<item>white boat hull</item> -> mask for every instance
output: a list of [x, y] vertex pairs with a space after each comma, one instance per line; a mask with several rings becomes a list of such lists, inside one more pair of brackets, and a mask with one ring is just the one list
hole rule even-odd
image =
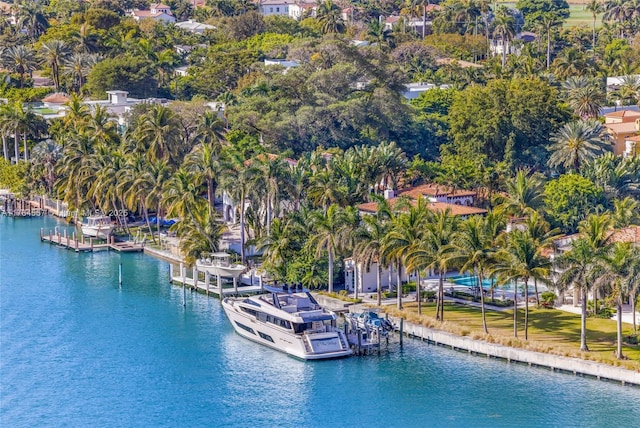
[[346, 357], [353, 354], [348, 345], [347, 339], [342, 331], [335, 329], [322, 332], [308, 332], [296, 334], [291, 331], [271, 324], [258, 321], [255, 317], [240, 310], [234, 303], [233, 299], [226, 298], [222, 303], [223, 308], [235, 331], [240, 335], [255, 342], [262, 344], [300, 359], [307, 360], [314, 360]]
[[104, 226], [100, 227], [88, 226], [82, 226], [82, 232], [84, 236], [94, 237], [102, 239], [107, 239], [113, 230], [113, 226]]
[[196, 265], [197, 269], [202, 272], [207, 272], [211, 275], [215, 276], [219, 276], [227, 278], [236, 278], [240, 276], [245, 270], [245, 266], [240, 265], [220, 266], [213, 265], [197, 262]]

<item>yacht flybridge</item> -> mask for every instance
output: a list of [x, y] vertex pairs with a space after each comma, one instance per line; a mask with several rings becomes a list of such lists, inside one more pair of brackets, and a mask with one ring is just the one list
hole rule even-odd
[[345, 357], [352, 354], [346, 335], [335, 326], [336, 314], [320, 306], [311, 294], [300, 286], [285, 286], [279, 287], [264, 286], [269, 293], [245, 298], [225, 298], [221, 303], [236, 332], [246, 338], [286, 353], [294, 357], [307, 360]]

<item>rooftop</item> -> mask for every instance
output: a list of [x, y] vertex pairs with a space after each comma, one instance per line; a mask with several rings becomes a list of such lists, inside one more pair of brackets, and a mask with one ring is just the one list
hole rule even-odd
[[[449, 210], [452, 215], [457, 216], [465, 216], [483, 214], [487, 213], [487, 210], [479, 208], [441, 202], [431, 202], [427, 205], [429, 209], [434, 212], [442, 212]], [[376, 202], [369, 202], [358, 205], [358, 209], [363, 212], [370, 213], [374, 213], [377, 211], [378, 203]], [[389, 199], [389, 205], [393, 207], [397, 202], [399, 198]], [[414, 199], [409, 202], [414, 205], [418, 202]]]
[[476, 192], [472, 191], [453, 189], [448, 186], [429, 183], [431, 184], [425, 184], [404, 190], [400, 190], [398, 194], [416, 199], [421, 196], [447, 196], [454, 197], [477, 196]]

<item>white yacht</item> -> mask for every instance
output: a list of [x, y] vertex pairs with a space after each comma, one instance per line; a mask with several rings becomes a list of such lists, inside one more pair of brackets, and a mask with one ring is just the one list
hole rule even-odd
[[94, 237], [102, 239], [107, 239], [113, 230], [114, 226], [109, 216], [96, 215], [87, 217], [87, 222], [81, 224], [82, 233], [87, 236]]
[[246, 298], [226, 298], [221, 302], [225, 312], [237, 333], [244, 337], [286, 353], [294, 357], [306, 360], [346, 357], [352, 354], [346, 334], [335, 326], [336, 314], [320, 306], [310, 293], [301, 287], [285, 287], [264, 287], [270, 293]]
[[197, 260], [196, 265], [199, 271], [203, 272], [205, 271], [212, 275], [230, 278], [236, 278], [242, 274], [246, 268], [243, 264], [234, 264], [229, 261], [230, 254], [223, 252], [217, 252], [211, 254], [207, 257]]

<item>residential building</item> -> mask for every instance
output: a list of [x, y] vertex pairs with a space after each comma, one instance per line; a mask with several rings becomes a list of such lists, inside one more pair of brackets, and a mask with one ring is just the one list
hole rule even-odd
[[[614, 154], [619, 155], [624, 155], [630, 153], [632, 147], [635, 151], [636, 142], [632, 138], [640, 134], [640, 112], [629, 110], [621, 110], [615, 112], [609, 113], [605, 115], [605, 123], [604, 125], [607, 129], [608, 135], [612, 143]], [[629, 145], [626, 141], [630, 141]]]
[[134, 10], [130, 11], [131, 16], [137, 21], [144, 19], [152, 19], [157, 21], [161, 21], [165, 23], [174, 23], [176, 20], [172, 14], [169, 6], [159, 3], [154, 3], [150, 5], [150, 10]]
[[[452, 215], [459, 216], [463, 218], [473, 215], [484, 215], [488, 210], [477, 208], [472, 206], [477, 195], [476, 192], [463, 190], [453, 190], [447, 186], [443, 186], [434, 184], [426, 184], [404, 190], [399, 192], [398, 196], [408, 197], [414, 203], [421, 197], [426, 198], [429, 202], [428, 208], [433, 211], [438, 212], [449, 210]], [[368, 202], [357, 206], [362, 215], [376, 213], [378, 202]], [[392, 206], [399, 201], [392, 190], [386, 190], [385, 197]]]

